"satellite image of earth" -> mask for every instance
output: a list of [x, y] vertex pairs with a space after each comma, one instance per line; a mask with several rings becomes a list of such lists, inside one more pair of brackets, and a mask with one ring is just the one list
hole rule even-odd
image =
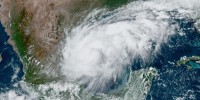
[[0, 100], [200, 100], [200, 0], [0, 0]]

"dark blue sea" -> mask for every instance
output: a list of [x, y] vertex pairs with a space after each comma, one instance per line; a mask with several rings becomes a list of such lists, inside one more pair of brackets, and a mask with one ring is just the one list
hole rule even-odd
[[20, 59], [17, 54], [13, 49], [13, 47], [8, 43], [8, 39], [10, 38], [5, 31], [5, 30], [1, 23], [0, 24], [0, 54], [2, 58], [2, 61], [0, 63], [0, 92], [5, 92], [9, 90], [10, 89], [16, 88], [12, 85], [14, 84], [21, 80], [24, 74], [23, 71], [23, 66], [20, 60]]
[[[149, 62], [149, 66], [154, 66], [158, 71], [158, 76], [153, 79], [152, 85], [150, 90], [146, 99], [149, 100], [172, 100], [178, 98], [186, 100], [200, 100], [200, 69], [198, 68], [189, 69], [185, 66], [182, 66], [178, 67], [173, 64], [168, 62], [174, 62], [178, 61], [181, 57], [185, 56], [189, 57], [194, 56], [200, 56], [200, 34], [194, 26], [195, 21], [188, 19], [175, 19], [179, 24], [182, 30], [181, 32], [186, 34], [182, 36], [181, 36], [177, 34], [171, 37], [168, 43], [162, 45], [162, 48], [160, 54], [158, 54], [150, 64]], [[23, 66], [18, 56], [11, 45], [8, 42], [9, 37], [5, 32], [3, 27], [0, 23], [0, 55], [2, 56], [2, 60], [0, 63], [0, 92], [5, 92], [11, 89], [15, 88], [17, 88], [12, 85], [22, 80], [24, 74], [23, 71]], [[134, 62], [132, 70], [136, 70], [141, 69], [140, 66], [143, 63], [139, 60]]]
[[[177, 98], [181, 100], [200, 100], [200, 70], [199, 68], [195, 68], [189, 69], [185, 66], [182, 66], [178, 67], [173, 64], [169, 63], [170, 62], [174, 62], [179, 61], [181, 57], [185, 56], [189, 57], [194, 56], [200, 56], [200, 34], [197, 30], [194, 25], [195, 21], [188, 19], [176, 19], [176, 20], [179, 24], [181, 28], [183, 33], [185, 33], [186, 34], [182, 36], [178, 35], [173, 36], [167, 44], [163, 44], [162, 47], [161, 52], [156, 58], [152, 64], [152, 66], [155, 66], [158, 70], [158, 76], [153, 80], [152, 85], [147, 97], [147, 100], [173, 100]], [[195, 64], [199, 66], [200, 64]]]

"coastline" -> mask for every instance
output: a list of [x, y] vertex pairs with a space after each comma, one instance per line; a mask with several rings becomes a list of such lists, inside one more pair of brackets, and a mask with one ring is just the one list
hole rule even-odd
[[[97, 0], [80, 0], [74, 1], [70, 0], [66, 1], [67, 0], [62, 0], [58, 2], [55, 0], [46, 0], [42, 1], [38, 0], [30, 1], [18, 0], [14, 3], [10, 0], [2, 0], [0, 3], [2, 5], [0, 11], [0, 20], [1, 20], [6, 32], [10, 37], [8, 41], [13, 47], [23, 64], [24, 65], [25, 79], [29, 79], [27, 81], [31, 83], [42, 84], [45, 76], [51, 78], [54, 74], [59, 72], [59, 62], [62, 57], [62, 54], [58, 54], [62, 51], [61, 43], [65, 35], [64, 30], [65, 26], [70, 28], [73, 27], [79, 23], [85, 17], [86, 17], [89, 12], [94, 9], [98, 9], [103, 7], [107, 7], [112, 10], [112, 9], [121, 5], [121, 3], [124, 4], [130, 0], [126, 0], [118, 2], [113, 0], [109, 2], [105, 0], [101, 1]], [[39, 76], [42, 72], [42, 70], [45, 70], [46, 74], [41, 76], [41, 80], [37, 81], [37, 75], [34, 75], [35, 71]], [[36, 79], [36, 81], [33, 80]], [[49, 70], [54, 70], [52, 71]]]
[[0, 25], [0, 43], [0, 68], [1, 66], [0, 74], [1, 78], [0, 79], [0, 91], [5, 91], [9, 88], [12, 88], [16, 82], [20, 82], [18, 81], [23, 80], [24, 73], [23, 69], [23, 65], [20, 59], [20, 58], [17, 53], [14, 49], [13, 44], [12, 46], [9, 42], [8, 44], [9, 38], [9, 37], [5, 30], [5, 28], [1, 22]]
[[[19, 53], [19, 51], [16, 45], [16, 44], [12, 38], [11, 30], [7, 27], [8, 25], [4, 23], [0, 23], [2, 24], [2, 26], [6, 29], [4, 30], [9, 37], [8, 41], [6, 42], [11, 45], [13, 49], [16, 53], [18, 57], [19, 57], [21, 62], [23, 63], [21, 64], [24, 64], [22, 58]], [[0, 17], [0, 22], [3, 22], [1, 19]], [[1, 15], [1, 14], [0, 13], [0, 15]]]
[[10, 20], [11, 22], [11, 18], [10, 11], [12, 7], [11, 5], [11, 1], [9, 0], [1, 0], [0, 3], [1, 7], [0, 5], [0, 21], [2, 25], [5, 29], [6, 30], [4, 30], [9, 37], [8, 41], [7, 41], [11, 46], [12, 44], [13, 49], [17, 54], [21, 61], [22, 61], [21, 58], [21, 56], [19, 54], [18, 48], [17, 48], [15, 43], [13, 39], [12, 38], [12, 34], [10, 28], [11, 24]]

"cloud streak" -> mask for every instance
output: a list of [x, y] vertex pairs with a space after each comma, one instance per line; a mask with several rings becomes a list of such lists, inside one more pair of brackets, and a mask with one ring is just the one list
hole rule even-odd
[[[99, 10], [95, 10], [89, 14], [87, 18], [79, 25], [75, 27], [70, 31], [66, 31], [66, 45], [63, 51], [64, 58], [62, 64], [62, 71], [66, 76], [66, 80], [79, 83], [80, 84], [86, 84], [86, 90], [94, 92], [102, 92], [106, 90], [110, 86], [110, 82], [116, 83], [116, 81], [121, 75], [126, 68], [131, 66], [134, 59], [140, 57], [145, 61], [149, 60], [151, 55], [158, 53], [162, 43], [166, 43], [169, 37], [175, 34], [179, 28], [178, 24], [175, 22], [174, 17], [186, 17], [186, 15], [192, 18], [193, 13], [192, 9], [197, 6], [193, 5], [199, 0], [194, 0], [190, 1], [184, 0], [180, 2], [177, 0], [168, 0], [170, 1], [163, 0], [159, 1], [152, 1], [134, 2], [128, 5], [122, 7], [113, 11], [107, 11], [104, 9]], [[173, 11], [176, 11], [178, 15], [174, 14], [169, 14]]]

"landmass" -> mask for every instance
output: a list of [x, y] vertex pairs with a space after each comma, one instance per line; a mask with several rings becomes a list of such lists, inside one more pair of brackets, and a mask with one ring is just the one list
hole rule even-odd
[[190, 69], [194, 68], [192, 69], [199, 68], [200, 68], [200, 57], [198, 56], [193, 56], [191, 57], [183, 57], [178, 61], [177, 61], [176, 65], [179, 66], [186, 66]]
[[11, 37], [9, 41], [13, 46], [18, 55], [19, 55], [24, 66], [25, 77], [25, 81], [34, 84], [42, 84], [62, 79], [62, 75], [60, 73], [60, 68], [59, 64], [62, 57], [61, 51], [64, 45], [64, 39], [65, 35], [64, 28], [68, 28], [69, 30], [83, 20], [91, 10], [100, 8], [105, 7], [111, 10], [126, 3], [131, 0], [58, 0], [0, 0], [0, 20], [6, 29], [6, 31]]

